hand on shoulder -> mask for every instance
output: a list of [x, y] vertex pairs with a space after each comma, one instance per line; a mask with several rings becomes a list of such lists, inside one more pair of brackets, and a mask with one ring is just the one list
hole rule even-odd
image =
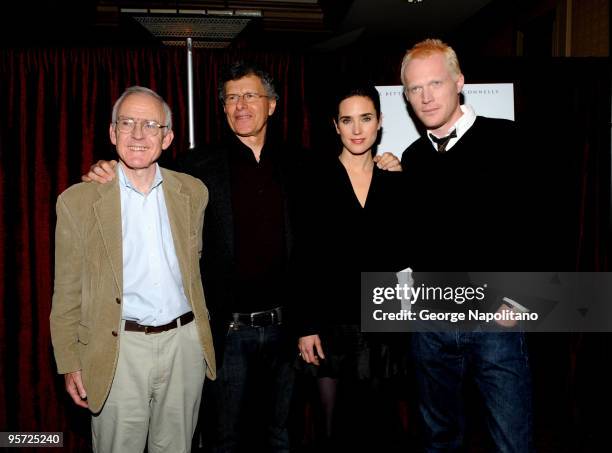
[[116, 160], [107, 161], [103, 160], [99, 160], [99, 161], [91, 166], [89, 172], [81, 177], [83, 182], [94, 182], [98, 183], [103, 184], [110, 182], [115, 178], [116, 174], [115, 169], [117, 164]]

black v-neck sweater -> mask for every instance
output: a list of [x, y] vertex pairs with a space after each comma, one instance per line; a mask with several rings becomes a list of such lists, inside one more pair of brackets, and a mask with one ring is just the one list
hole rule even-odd
[[412, 212], [413, 225], [416, 229], [415, 237], [408, 239], [414, 244], [415, 268], [428, 271], [500, 271], [515, 270], [520, 260], [517, 247], [522, 237], [521, 196], [522, 191], [521, 166], [529, 164], [521, 155], [514, 123], [505, 120], [477, 117], [476, 121], [451, 149], [444, 153], [438, 153], [427, 137], [423, 136], [415, 142], [403, 153], [402, 162], [410, 201], [406, 205]]

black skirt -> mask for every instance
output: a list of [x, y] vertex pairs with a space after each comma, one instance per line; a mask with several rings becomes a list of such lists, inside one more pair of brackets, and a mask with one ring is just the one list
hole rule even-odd
[[408, 335], [400, 333], [362, 333], [358, 324], [335, 324], [329, 326], [320, 333], [320, 337], [325, 358], [321, 360], [319, 366], [308, 364], [299, 357], [296, 363], [297, 368], [305, 373], [319, 378], [324, 377], [364, 380], [379, 378], [385, 379], [394, 377], [407, 375], [410, 356]]

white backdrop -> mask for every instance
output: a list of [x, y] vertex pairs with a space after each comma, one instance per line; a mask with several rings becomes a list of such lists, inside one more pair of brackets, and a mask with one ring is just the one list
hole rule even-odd
[[[404, 99], [402, 86], [377, 86], [381, 99], [381, 109], [383, 116], [382, 140], [378, 148], [378, 153], [389, 151], [400, 157], [404, 150], [419, 137], [418, 133], [414, 124], [408, 113], [406, 101]], [[501, 84], [465, 84], [463, 90], [465, 103], [473, 107], [477, 115], [514, 120], [514, 101], [513, 84], [509, 83]]]

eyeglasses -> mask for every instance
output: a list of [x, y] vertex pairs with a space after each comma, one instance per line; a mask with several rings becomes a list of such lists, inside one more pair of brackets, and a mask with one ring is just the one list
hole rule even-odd
[[131, 133], [134, 129], [137, 124], [141, 124], [141, 128], [143, 135], [151, 137], [158, 135], [160, 129], [167, 128], [167, 125], [162, 125], [157, 122], [152, 120], [148, 120], [138, 121], [132, 118], [121, 118], [115, 122], [115, 123], [120, 133]]
[[268, 96], [266, 95], [255, 93], [248, 92], [243, 94], [229, 94], [225, 95], [223, 100], [225, 105], [237, 105], [241, 98], [245, 103], [249, 104], [257, 102], [261, 98], [267, 98]]

